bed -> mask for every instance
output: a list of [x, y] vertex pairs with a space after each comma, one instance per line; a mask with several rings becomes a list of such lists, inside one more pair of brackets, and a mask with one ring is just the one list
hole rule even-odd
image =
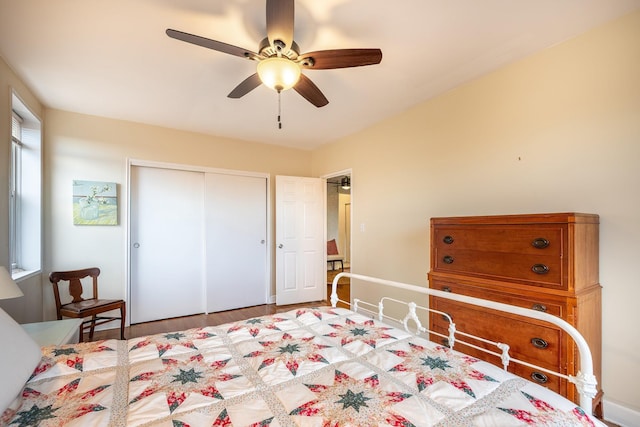
[[[2, 384], [0, 391], [0, 425], [21, 426], [341, 426], [566, 426], [604, 426], [587, 411], [595, 386], [586, 344], [570, 325], [568, 331], [577, 340], [582, 354], [580, 376], [572, 379], [582, 391], [581, 407], [543, 387], [515, 376], [500, 368], [427, 340], [429, 334], [420, 323], [420, 305], [409, 301], [404, 318], [385, 315], [385, 304], [405, 304], [391, 297], [375, 303], [355, 300], [351, 309], [337, 308], [336, 283], [342, 275], [392, 289], [389, 295], [397, 294], [394, 288], [417, 293], [415, 301], [425, 301], [425, 294], [439, 291], [348, 273], [340, 273], [333, 282], [332, 307], [303, 308], [227, 324], [154, 335], [122, 341], [110, 340], [40, 348], [0, 309], [0, 341], [11, 344], [2, 350]], [[456, 335], [455, 326], [450, 329], [450, 339]], [[488, 304], [471, 298], [465, 302]], [[503, 361], [511, 364], [507, 350]], [[466, 298], [448, 294], [441, 297]]]

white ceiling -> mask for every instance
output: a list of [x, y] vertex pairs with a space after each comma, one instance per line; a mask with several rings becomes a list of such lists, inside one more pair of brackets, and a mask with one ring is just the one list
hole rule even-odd
[[277, 128], [278, 94], [262, 86], [238, 100], [226, 96], [241, 81], [256, 71], [254, 62], [172, 39], [164, 34], [168, 27], [257, 51], [259, 42], [265, 35], [265, 0], [0, 0], [0, 54], [47, 107], [227, 137], [307, 149], [311, 149], [352, 133], [504, 65], [565, 40], [615, 18], [640, 8], [639, 0], [296, 0], [295, 39], [303, 52], [339, 48], [380, 48], [384, 54], [380, 65], [336, 70], [311, 70], [305, 71], [331, 102], [318, 110], [292, 90], [282, 93], [282, 130]]

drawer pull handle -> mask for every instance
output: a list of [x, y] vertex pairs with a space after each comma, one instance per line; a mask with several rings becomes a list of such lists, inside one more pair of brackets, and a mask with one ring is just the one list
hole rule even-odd
[[533, 246], [538, 249], [543, 249], [549, 246], [550, 242], [547, 239], [543, 238], [537, 238], [532, 241], [532, 246]]
[[454, 242], [454, 238], [452, 236], [448, 235], [446, 235], [445, 237], [444, 235], [443, 242], [446, 244], [452, 244]]
[[442, 345], [448, 347], [449, 347], [449, 339], [447, 338], [442, 338], [441, 341]]
[[548, 342], [541, 338], [532, 338], [531, 341], [532, 345], [537, 348], [542, 349], [546, 349], [548, 346]]
[[448, 256], [448, 255], [443, 257], [443, 262], [446, 264], [452, 264], [454, 262], [454, 258], [452, 256]]
[[545, 374], [540, 372], [534, 371], [531, 375], [532, 380], [540, 384], [544, 384], [544, 383], [548, 382], [548, 378]]
[[538, 311], [542, 312], [546, 312], [547, 311], [547, 307], [543, 304], [537, 303], [532, 305], [532, 309]]
[[543, 274], [547, 274], [549, 271], [549, 267], [544, 264], [534, 264], [531, 268], [531, 269], [534, 273], [542, 275]]
[[452, 292], [450, 287], [446, 286], [444, 286], [443, 288], [442, 286], [442, 291], [445, 292], [451, 293]]

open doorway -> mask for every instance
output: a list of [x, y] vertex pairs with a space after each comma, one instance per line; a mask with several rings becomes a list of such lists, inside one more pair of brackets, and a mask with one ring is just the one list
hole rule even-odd
[[[351, 174], [349, 170], [327, 177], [327, 202], [326, 223], [327, 245], [327, 299], [329, 299], [331, 290], [330, 285], [337, 274], [343, 271], [351, 271], [351, 217], [352, 205]], [[350, 301], [350, 278], [341, 278], [338, 287], [338, 295], [341, 300]]]

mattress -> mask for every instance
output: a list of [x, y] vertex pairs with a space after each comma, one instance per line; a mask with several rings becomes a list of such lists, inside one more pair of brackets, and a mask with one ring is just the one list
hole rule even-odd
[[2, 415], [1, 424], [15, 426], [332, 426], [603, 426], [581, 408], [550, 390], [509, 373], [499, 368], [347, 309], [321, 307], [302, 309], [221, 325], [160, 334], [123, 341], [111, 340], [42, 348], [42, 360], [25, 385], [20, 398]]

